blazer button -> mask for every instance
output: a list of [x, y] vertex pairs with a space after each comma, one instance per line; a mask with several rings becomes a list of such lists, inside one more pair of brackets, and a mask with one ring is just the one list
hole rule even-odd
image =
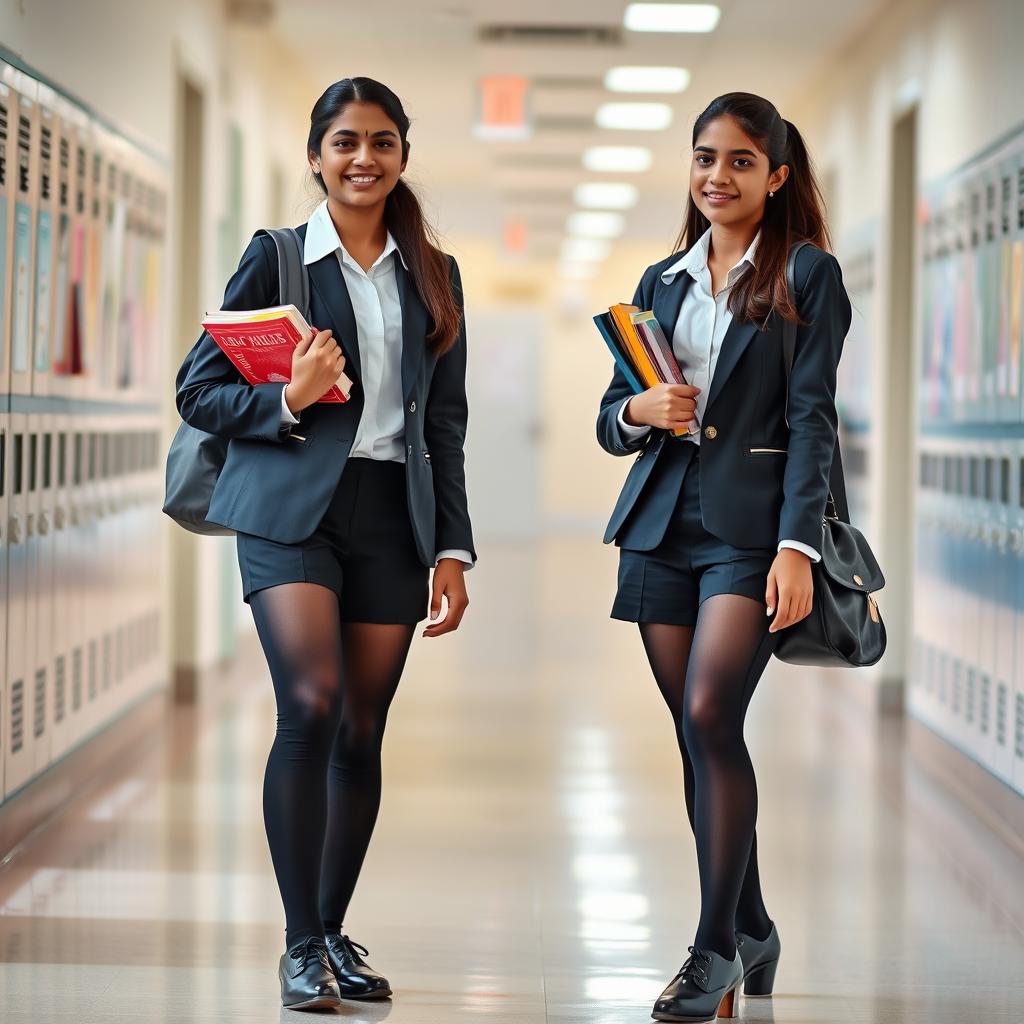
[[704, 429], [705, 436], [709, 439], [715, 439], [717, 435], [717, 429], [713, 425], [709, 425]]
[[415, 413], [417, 408], [415, 400], [410, 402], [408, 409], [410, 413]]

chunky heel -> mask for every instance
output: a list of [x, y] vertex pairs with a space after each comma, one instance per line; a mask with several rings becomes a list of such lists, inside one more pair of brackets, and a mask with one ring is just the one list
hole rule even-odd
[[725, 993], [717, 1010], [717, 1017], [722, 1019], [729, 1018], [733, 1018], [736, 1016], [735, 1007], [738, 986]]
[[750, 972], [746, 977], [744, 985], [744, 995], [750, 997], [766, 997], [771, 995], [773, 987], [778, 960], [775, 960], [760, 966]]

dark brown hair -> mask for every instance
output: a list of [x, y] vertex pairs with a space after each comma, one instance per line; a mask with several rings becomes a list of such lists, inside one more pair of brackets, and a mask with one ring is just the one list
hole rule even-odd
[[[764, 322], [773, 310], [786, 320], [800, 321], [789, 295], [786, 280], [786, 268], [789, 251], [794, 242], [806, 240], [823, 249], [830, 249], [831, 243], [826, 221], [823, 196], [805, 144], [795, 126], [781, 117], [772, 102], [753, 94], [733, 92], [715, 98], [695, 121], [691, 145], [696, 146], [699, 136], [712, 121], [725, 116], [731, 117], [768, 158], [770, 174], [786, 163], [790, 176], [772, 198], [766, 198], [755, 268], [746, 270], [729, 294], [728, 306], [734, 317], [742, 320]], [[711, 225], [689, 195], [684, 223], [673, 249], [678, 250], [693, 245]]]
[[[393, 236], [409, 268], [416, 289], [432, 321], [427, 340], [432, 351], [440, 356], [450, 350], [457, 340], [462, 313], [453, 293], [448, 257], [442, 252], [437, 235], [424, 218], [419, 200], [410, 186], [400, 178], [386, 199], [384, 215], [385, 225]], [[310, 116], [311, 125], [306, 148], [318, 155], [324, 134], [333, 122], [350, 103], [359, 102], [378, 105], [399, 130], [403, 161], [408, 158], [409, 147], [407, 138], [410, 122], [397, 95], [384, 85], [370, 78], [357, 77], [344, 79], [329, 86], [316, 102]], [[328, 192], [320, 173], [312, 173], [324, 196]]]

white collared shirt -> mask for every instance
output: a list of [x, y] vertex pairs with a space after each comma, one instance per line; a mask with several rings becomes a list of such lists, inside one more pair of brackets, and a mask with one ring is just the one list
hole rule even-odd
[[[672, 336], [672, 348], [684, 377], [689, 384], [702, 389], [695, 399], [698, 422], [702, 421], [722, 344], [733, 318], [727, 304], [732, 287], [748, 266], [753, 267], [760, 236], [759, 230], [744, 255], [728, 272], [725, 285], [718, 294], [714, 294], [708, 259], [712, 230], [708, 228], [693, 246], [677, 261], [661, 273], [662, 281], [669, 285], [680, 272], [686, 271], [694, 280], [682, 303]], [[650, 427], [629, 425], [624, 418], [624, 409], [629, 397], [621, 403], [618, 413], [618, 423], [625, 439], [634, 441], [649, 432]], [[803, 552], [817, 562], [821, 555], [814, 549], [798, 541], [782, 540], [777, 547], [791, 547]], [[700, 435], [697, 431], [688, 441], [700, 445]]]
[[[363, 406], [349, 458], [366, 458], [378, 461], [405, 462], [405, 414], [401, 375], [402, 348], [402, 312], [394, 260], [396, 255], [408, 270], [403, 256], [392, 235], [388, 231], [384, 250], [366, 272], [348, 252], [339, 238], [325, 198], [308, 219], [304, 245], [304, 265], [309, 265], [332, 253], [336, 255], [351, 302], [356, 324]], [[470, 552], [446, 550], [439, 553], [436, 558], [454, 557], [471, 567], [473, 563]], [[282, 388], [282, 421], [293, 424], [300, 422], [288, 408]]]

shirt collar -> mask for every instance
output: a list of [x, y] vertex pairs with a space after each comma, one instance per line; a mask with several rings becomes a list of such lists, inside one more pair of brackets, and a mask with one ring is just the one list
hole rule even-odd
[[[678, 273], [685, 270], [695, 278], [706, 269], [711, 236], [710, 226], [689, 250], [679, 260], [663, 271], [661, 277], [666, 284], [671, 283]], [[727, 274], [727, 286], [732, 284], [745, 264], [754, 265], [754, 258], [759, 244], [761, 232], [759, 230], [741, 259]]]
[[[348, 253], [341, 241], [329, 213], [325, 198], [308, 219], [304, 244], [303, 263], [308, 265], [321, 259], [327, 255], [340, 251], [343, 260], [353, 267], [358, 268], [358, 264]], [[388, 231], [383, 252], [370, 269], [377, 268], [393, 251], [397, 253], [407, 271], [408, 266], [393, 236]]]

